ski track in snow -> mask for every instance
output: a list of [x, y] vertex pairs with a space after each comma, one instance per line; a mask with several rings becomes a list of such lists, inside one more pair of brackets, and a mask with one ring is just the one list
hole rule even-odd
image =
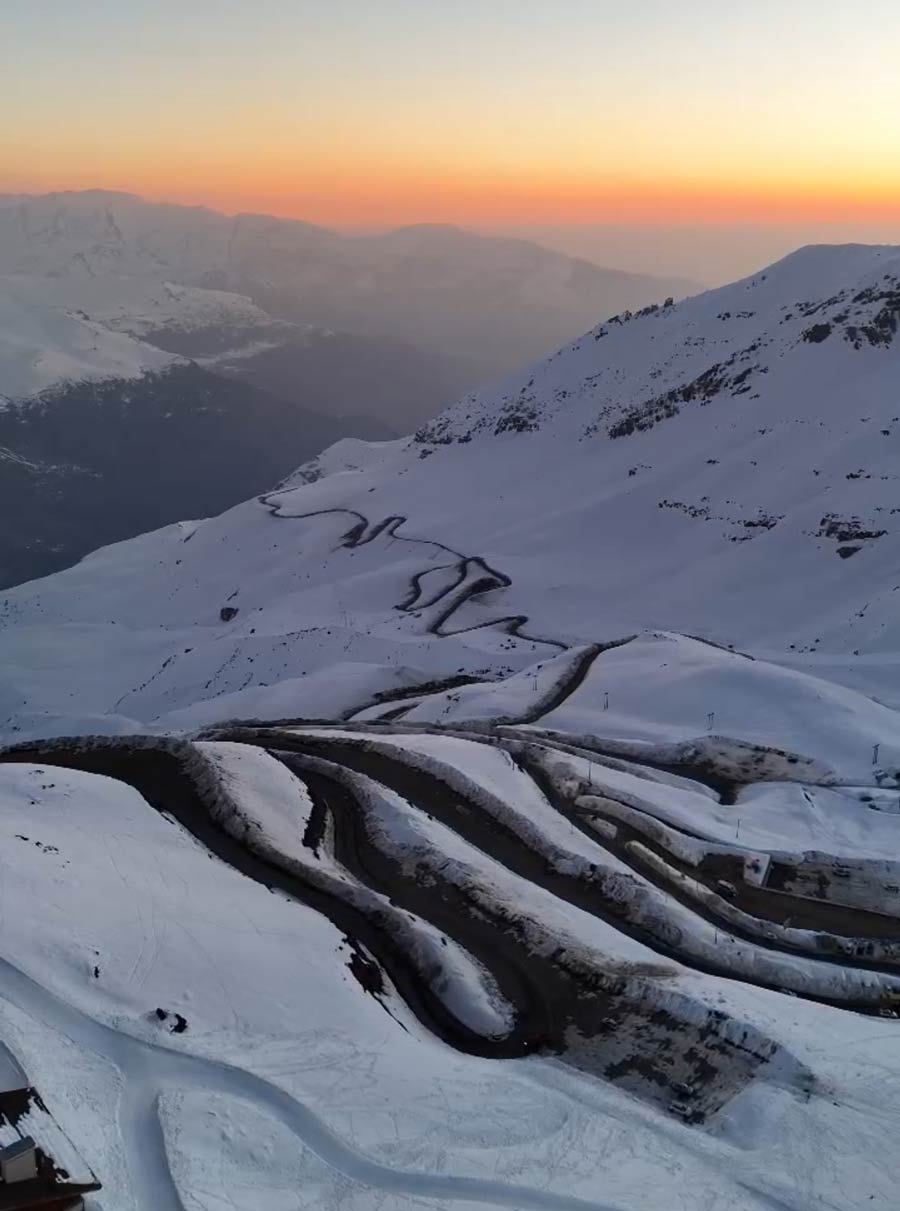
[[328, 1127], [312, 1110], [283, 1089], [243, 1069], [146, 1042], [95, 1021], [53, 994], [1, 957], [2, 997], [33, 1018], [116, 1067], [126, 1083], [117, 1114], [134, 1194], [141, 1211], [185, 1211], [171, 1174], [158, 1112], [158, 1098], [166, 1090], [187, 1088], [221, 1094], [252, 1103], [275, 1118], [328, 1166], [352, 1181], [389, 1193], [471, 1202], [536, 1211], [616, 1211], [608, 1204], [477, 1178], [434, 1175], [388, 1167], [360, 1153]]

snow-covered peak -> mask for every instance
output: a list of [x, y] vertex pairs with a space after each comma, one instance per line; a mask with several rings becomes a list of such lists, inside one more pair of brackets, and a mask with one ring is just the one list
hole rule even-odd
[[[829, 420], [817, 379], [829, 380], [833, 366], [841, 365], [849, 377], [863, 377], [884, 367], [885, 357], [872, 357], [872, 350], [897, 357], [891, 348], [900, 320], [900, 248], [849, 245], [805, 247], [756, 275], [673, 305], [671, 301], [612, 317], [565, 348], [495, 386], [470, 394], [420, 433], [422, 442], [466, 440], [478, 433], [530, 432], [555, 427], [583, 437], [623, 436], [623, 431], [646, 430], [679, 414], [684, 406], [706, 406], [715, 398], [747, 395], [763, 403], [741, 415], [765, 412], [768, 400], [800, 374], [809, 385], [784, 411], [789, 418], [801, 410]], [[846, 345], [863, 357], [843, 359]], [[825, 349], [813, 349], [834, 338]]]
[[[31, 275], [11, 275], [0, 279], [0, 285], [13, 291], [18, 297], [48, 308], [70, 311], [110, 329], [140, 338], [166, 329], [187, 333], [207, 328], [271, 329], [278, 326], [276, 321], [246, 296], [230, 292], [186, 286], [167, 281], [117, 275], [53, 278]], [[282, 323], [281, 328], [289, 330], [290, 326]]]
[[204, 209], [163, 205], [149, 206], [134, 195], [91, 191], [84, 193], [63, 193], [24, 198], [0, 210], [0, 272], [62, 276], [89, 277], [113, 274], [194, 280], [208, 270], [211, 262], [221, 258], [227, 245], [229, 222], [225, 217]]
[[475, 378], [498, 374], [569, 337], [610, 306], [639, 306], [661, 291], [685, 294], [685, 283], [609, 271], [529, 243], [425, 226], [398, 232], [349, 237], [299, 221], [261, 215], [230, 216], [201, 208], [151, 203], [129, 195], [95, 192], [6, 198], [0, 208], [0, 274], [30, 274], [83, 283], [94, 278], [129, 277], [238, 291], [285, 318], [335, 329], [400, 340], [461, 359]]
[[25, 399], [68, 382], [139, 377], [148, 372], [162, 370], [181, 359], [133, 339], [127, 335], [110, 331], [103, 324], [74, 311], [43, 305], [26, 289], [18, 288], [7, 280], [0, 279], [0, 395], [12, 400]]

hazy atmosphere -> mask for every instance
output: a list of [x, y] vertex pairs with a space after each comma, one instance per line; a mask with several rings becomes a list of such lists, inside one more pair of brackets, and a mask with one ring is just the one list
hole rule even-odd
[[900, 1184], [900, 466], [900, 4], [817, 0], [0, 0], [0, 1211], [897, 1211]]
[[649, 273], [661, 272], [689, 278], [712, 287], [742, 277], [808, 243], [859, 243], [892, 244], [900, 243], [900, 203], [894, 209], [894, 217], [875, 222], [862, 218], [849, 218], [839, 221], [796, 220], [792, 221], [696, 222], [650, 224], [634, 223], [518, 226], [492, 230], [534, 240], [545, 246], [610, 267]]
[[900, 94], [895, 51], [900, 42], [900, 9], [890, 0], [872, 0], [862, 21], [852, 6], [809, 0], [766, 0], [729, 7], [714, 0], [649, 0], [635, 7], [601, 0], [500, 0], [423, 4], [415, 0], [258, 0], [153, 0], [122, 5], [109, 0], [7, 0], [3, 7], [5, 62], [0, 94], [17, 118], [0, 132], [0, 191], [31, 192], [102, 187], [136, 192], [150, 199], [277, 214], [348, 230], [437, 221], [538, 236], [568, 252], [616, 266], [718, 282], [746, 271], [804, 242], [898, 239], [900, 175], [895, 120]]

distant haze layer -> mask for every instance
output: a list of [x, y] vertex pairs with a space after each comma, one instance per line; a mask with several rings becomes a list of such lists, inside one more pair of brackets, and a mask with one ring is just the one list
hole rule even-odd
[[683, 276], [714, 287], [750, 274], [799, 247], [810, 244], [836, 244], [855, 243], [900, 245], [900, 214], [896, 221], [879, 223], [855, 221], [835, 222], [654, 225], [634, 224], [536, 225], [500, 229], [484, 228], [488, 233], [510, 235], [538, 242], [544, 246], [612, 268], [644, 273]]

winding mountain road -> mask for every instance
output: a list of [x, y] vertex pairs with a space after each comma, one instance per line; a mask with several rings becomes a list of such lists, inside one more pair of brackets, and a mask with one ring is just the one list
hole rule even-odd
[[403, 613], [414, 613], [420, 607], [421, 579], [430, 572], [447, 569], [453, 574], [454, 580], [426, 604], [428, 609], [441, 606], [427, 626], [427, 632], [437, 637], [451, 637], [486, 629], [500, 631], [529, 643], [565, 651], [570, 645], [556, 638], [529, 634], [524, 629], [530, 619], [524, 614], [507, 615], [478, 624], [448, 630], [448, 622], [468, 602], [483, 593], [510, 587], [512, 582], [509, 576], [493, 567], [481, 556], [466, 555], [438, 541], [398, 533], [399, 528], [407, 523], [408, 517], [394, 514], [373, 524], [360, 512], [343, 508], [326, 509], [299, 514], [285, 513], [276, 497], [285, 493], [274, 492], [258, 498], [274, 518], [300, 522], [323, 516], [345, 516], [356, 520], [341, 537], [338, 548], [353, 549], [363, 547], [383, 536], [448, 554], [454, 558], [451, 564], [425, 568], [411, 578], [408, 597], [395, 607]]

